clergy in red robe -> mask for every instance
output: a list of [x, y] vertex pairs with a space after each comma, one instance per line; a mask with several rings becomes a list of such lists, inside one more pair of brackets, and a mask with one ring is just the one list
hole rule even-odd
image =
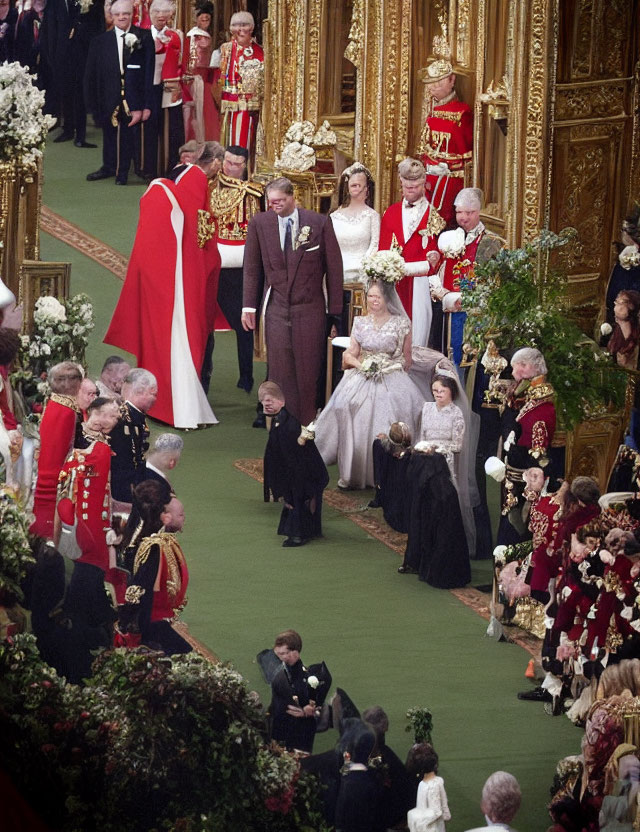
[[179, 428], [195, 428], [199, 425], [218, 423], [202, 388], [199, 376], [207, 337], [206, 303], [209, 283], [219, 272], [219, 257], [214, 240], [207, 239], [211, 233], [210, 218], [206, 209], [208, 201], [207, 176], [198, 166], [189, 165], [173, 182], [161, 179], [153, 181], [141, 199], [139, 223], [125, 282], [112, 320], [104, 341], [137, 356], [138, 365], [152, 372], [158, 381], [158, 398], [149, 412], [150, 416]]
[[402, 201], [391, 205], [384, 213], [381, 223], [379, 250], [397, 250], [405, 260], [405, 277], [397, 286], [398, 294], [408, 315], [412, 320], [412, 344], [427, 347], [431, 321], [430, 275], [435, 274], [440, 257], [437, 247], [437, 236], [445, 226], [445, 221], [425, 197], [425, 169], [421, 162], [408, 158], [402, 161], [398, 167], [403, 195]]
[[464, 185], [464, 167], [472, 160], [473, 142], [473, 115], [469, 106], [458, 99], [455, 89], [456, 76], [449, 61], [440, 59], [431, 63], [423, 72], [423, 80], [428, 86], [430, 101], [428, 113], [420, 142], [421, 158], [427, 170], [427, 190], [430, 200], [448, 223], [453, 219], [455, 198]]

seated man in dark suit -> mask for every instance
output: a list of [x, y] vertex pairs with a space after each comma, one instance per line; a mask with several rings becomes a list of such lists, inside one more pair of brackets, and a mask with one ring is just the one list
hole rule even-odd
[[156, 439], [147, 456], [145, 464], [136, 470], [136, 484], [151, 479], [157, 480], [168, 485], [172, 494], [176, 494], [168, 478], [169, 474], [179, 463], [184, 444], [183, 440], [179, 435], [171, 433], [162, 433]]
[[150, 117], [152, 102], [153, 73], [155, 66], [153, 39], [148, 31], [131, 25], [132, 13], [132, 0], [117, 0], [110, 6], [115, 28], [96, 37], [91, 41], [84, 82], [85, 99], [88, 110], [94, 113], [95, 121], [103, 130], [103, 163], [100, 169], [87, 175], [89, 182], [116, 176], [116, 184], [125, 185], [134, 152], [134, 126]]
[[111, 434], [111, 448], [114, 453], [111, 463], [111, 491], [113, 500], [131, 505], [131, 488], [136, 482], [137, 471], [143, 467], [146, 453], [148, 449], [149, 429], [146, 422], [145, 414], [153, 405], [157, 397], [157, 382], [155, 376], [147, 370], [137, 367], [131, 371], [124, 381], [122, 390], [124, 401], [120, 409], [121, 417]]

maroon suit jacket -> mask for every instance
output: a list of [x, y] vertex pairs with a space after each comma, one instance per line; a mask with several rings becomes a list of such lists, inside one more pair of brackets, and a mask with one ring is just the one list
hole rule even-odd
[[272, 288], [272, 302], [289, 307], [304, 304], [325, 305], [321, 279], [326, 275], [328, 313], [332, 315], [341, 315], [343, 304], [343, 274], [341, 253], [329, 217], [304, 209], [299, 209], [299, 232], [306, 226], [310, 227], [309, 237], [294, 250], [286, 263], [281, 247], [277, 214], [272, 210], [255, 215], [249, 224], [244, 254], [243, 275], [243, 307], [259, 309], [267, 288]]

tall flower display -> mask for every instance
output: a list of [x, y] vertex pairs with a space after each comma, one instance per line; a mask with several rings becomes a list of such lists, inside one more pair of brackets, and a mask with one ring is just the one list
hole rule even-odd
[[55, 124], [53, 117], [43, 114], [44, 92], [37, 89], [27, 68], [18, 63], [10, 63], [0, 64], [0, 163], [17, 163], [25, 167], [34, 166], [42, 154], [48, 131]]

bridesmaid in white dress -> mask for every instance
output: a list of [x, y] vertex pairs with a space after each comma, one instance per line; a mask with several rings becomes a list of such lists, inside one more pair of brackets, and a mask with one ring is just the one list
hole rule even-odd
[[342, 172], [339, 193], [340, 207], [331, 214], [332, 223], [341, 252], [343, 261], [344, 284], [354, 283], [363, 281], [362, 264], [364, 258], [377, 251], [380, 231], [380, 216], [372, 207], [374, 195], [374, 182], [368, 169], [360, 163], [356, 162]]
[[418, 769], [418, 774], [421, 778], [417, 792], [416, 807], [408, 812], [407, 823], [410, 832], [445, 832], [445, 822], [451, 819], [443, 778], [437, 776], [438, 756], [429, 743], [423, 743], [412, 751], [413, 761]]

